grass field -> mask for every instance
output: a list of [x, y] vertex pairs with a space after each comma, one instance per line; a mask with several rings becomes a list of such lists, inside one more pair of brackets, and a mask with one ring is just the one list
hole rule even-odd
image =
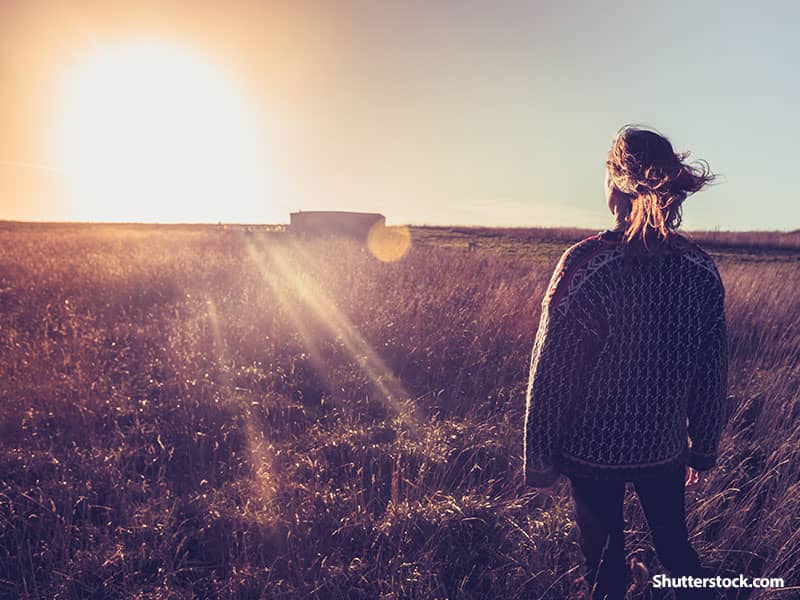
[[[566, 482], [553, 502], [521, 483], [522, 419], [528, 363], [545, 287], [560, 252], [584, 235], [582, 231], [413, 228], [411, 249], [401, 261], [383, 263], [352, 241], [292, 239], [287, 233], [214, 227], [104, 226], [3, 224], [0, 233], [0, 596], [11, 598], [511, 598], [571, 598], [580, 558]], [[730, 393], [737, 406], [721, 443], [719, 465], [696, 492], [687, 492], [688, 521], [695, 549], [720, 572], [783, 577], [788, 586], [800, 586], [800, 300], [796, 287], [800, 246], [790, 234], [705, 234], [725, 281], [731, 358]], [[625, 507], [629, 556], [637, 561], [638, 598], [656, 597], [645, 572], [661, 572], [636, 497], [629, 495]], [[752, 598], [798, 598], [795, 590], [752, 593]]]

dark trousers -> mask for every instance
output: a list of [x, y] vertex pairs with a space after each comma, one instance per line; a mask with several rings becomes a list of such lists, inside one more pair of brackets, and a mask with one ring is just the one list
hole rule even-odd
[[[569, 476], [575, 510], [575, 515], [580, 534], [579, 541], [585, 560], [585, 579], [594, 592], [589, 598], [613, 600], [624, 598], [629, 581], [625, 560], [623, 508], [625, 481], [601, 481]], [[685, 470], [682, 466], [677, 469], [664, 470], [663, 475], [639, 479], [632, 482], [640, 501], [651, 532], [656, 552], [661, 563], [671, 576], [709, 576], [689, 542], [685, 519], [684, 488]], [[688, 590], [676, 589], [676, 598], [715, 598], [710, 590]]]

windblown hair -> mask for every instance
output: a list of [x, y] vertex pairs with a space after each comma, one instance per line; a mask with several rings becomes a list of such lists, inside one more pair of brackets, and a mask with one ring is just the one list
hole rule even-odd
[[707, 163], [701, 160], [688, 164], [684, 162], [690, 152], [676, 153], [668, 139], [654, 131], [627, 125], [617, 131], [606, 162], [613, 185], [631, 198], [631, 210], [628, 224], [623, 237], [628, 243], [639, 237], [646, 247], [648, 239], [666, 240], [670, 232], [680, 226], [682, 218], [682, 204], [689, 195], [698, 191], [716, 179]]

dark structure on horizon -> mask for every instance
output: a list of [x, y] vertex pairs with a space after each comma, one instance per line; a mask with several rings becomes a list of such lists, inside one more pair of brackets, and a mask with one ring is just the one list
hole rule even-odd
[[385, 217], [377, 213], [369, 213], [338, 211], [301, 211], [290, 213], [289, 231], [295, 233], [320, 236], [325, 235], [331, 235], [346, 236], [363, 241], [367, 240], [370, 229], [376, 226], [385, 227]]

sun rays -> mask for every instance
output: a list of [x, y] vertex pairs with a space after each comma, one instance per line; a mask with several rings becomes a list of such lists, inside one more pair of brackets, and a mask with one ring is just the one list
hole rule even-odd
[[[319, 266], [319, 259], [297, 242], [288, 240], [285, 244], [267, 243], [257, 239], [245, 238], [247, 254], [257, 267], [264, 282], [284, 304], [292, 324], [298, 331], [313, 363], [329, 389], [335, 389], [335, 382], [331, 379], [321, 358], [320, 348], [321, 334], [336, 339], [365, 376], [378, 400], [409, 427], [410, 433], [416, 437], [418, 426], [415, 417], [404, 402], [409, 400], [409, 395], [400, 381], [379, 355], [365, 339], [352, 322], [318, 284], [312, 279], [310, 266]], [[311, 315], [315, 320], [314, 325], [308, 321], [306, 315]]]
[[[296, 336], [302, 353], [325, 390], [334, 396], [343, 392], [341, 374], [336, 371], [334, 365], [343, 361], [331, 360], [330, 351], [341, 353], [345, 363], [357, 369], [368, 393], [367, 402], [383, 408], [391, 421], [400, 422], [406, 436], [413, 440], [422, 439], [424, 430], [415, 414], [416, 407], [402, 383], [350, 319], [313, 275], [324, 268], [323, 258], [293, 239], [265, 240], [263, 236], [245, 234], [240, 237], [244, 257], [250, 262], [259, 285], [265, 286], [267, 296], [282, 316], [288, 320], [288, 330]], [[287, 431], [278, 435], [263, 427], [264, 410], [269, 411], [274, 398], [262, 396], [257, 390], [238, 383], [238, 374], [246, 365], [236, 365], [228, 361], [235, 353], [231, 324], [240, 316], [235, 313], [227, 314], [226, 302], [216, 297], [210, 292], [201, 305], [202, 317], [207, 322], [209, 362], [216, 365], [219, 396], [225, 405], [234, 406], [240, 412], [252, 471], [247, 484], [259, 501], [270, 507], [281, 476], [275, 462], [275, 444], [279, 444], [280, 435], [292, 435]], [[277, 404], [288, 410], [294, 399], [281, 398]], [[303, 397], [300, 403], [313, 405], [316, 399]], [[310, 389], [296, 381], [292, 385]], [[353, 398], [354, 405], [364, 398]]]

